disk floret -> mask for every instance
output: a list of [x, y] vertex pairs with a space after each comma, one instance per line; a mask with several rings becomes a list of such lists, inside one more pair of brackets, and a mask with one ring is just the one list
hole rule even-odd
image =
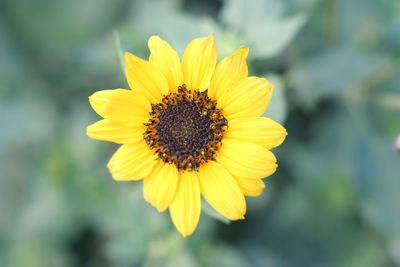
[[148, 145], [160, 159], [167, 163], [175, 164], [178, 169], [183, 171], [187, 170], [198, 171], [200, 165], [205, 163], [210, 160], [215, 160], [216, 152], [221, 144], [223, 134], [228, 126], [228, 122], [217, 107], [216, 101], [209, 98], [206, 92], [200, 92], [197, 90], [187, 90], [186, 85], [178, 86], [177, 93], [170, 93], [163, 98], [161, 103], [153, 104], [149, 122], [145, 123], [147, 127], [144, 135], [144, 139]]

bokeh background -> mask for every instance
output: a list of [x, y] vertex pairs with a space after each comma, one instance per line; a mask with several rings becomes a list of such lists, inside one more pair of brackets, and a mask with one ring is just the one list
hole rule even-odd
[[[53, 266], [342, 266], [356, 267], [400, 266], [400, 156], [393, 147], [400, 129], [400, 1], [396, 0], [224, 0], [175, 0], [171, 1], [85, 0], [56, 1], [52, 0], [1, 0], [0, 5], [0, 266], [34, 267]], [[86, 126], [100, 119], [88, 104], [88, 96], [98, 90], [128, 87], [123, 74], [121, 51], [129, 51], [144, 58], [148, 58], [147, 39], [156, 33], [172, 44], [181, 56], [190, 39], [215, 33], [219, 59], [231, 53], [241, 45], [250, 47], [248, 62], [251, 74], [265, 77], [275, 84], [275, 91], [270, 106], [264, 115], [283, 123], [289, 134], [284, 144], [274, 150], [280, 164], [277, 173], [266, 179], [267, 186], [261, 197], [248, 199], [247, 220], [229, 223], [217, 216], [213, 210], [205, 205], [197, 231], [184, 240], [174, 228], [167, 212], [159, 213], [143, 200], [141, 182], [114, 182], [105, 166], [117, 145], [89, 139], [85, 133]]]

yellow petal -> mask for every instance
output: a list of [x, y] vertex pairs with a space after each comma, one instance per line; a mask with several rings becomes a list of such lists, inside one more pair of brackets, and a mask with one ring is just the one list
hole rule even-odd
[[182, 65], [184, 76], [184, 82], [189, 90], [194, 90], [198, 89], [201, 91], [208, 89], [210, 82], [217, 60], [216, 47], [213, 35], [209, 35], [211, 36], [195, 39], [188, 45], [184, 53], [182, 61]]
[[266, 109], [272, 96], [273, 90], [273, 85], [263, 78], [255, 77], [248, 77], [241, 80], [231, 91], [223, 93], [217, 100], [218, 107], [223, 109], [223, 115], [229, 120], [241, 117], [256, 117], [262, 115]]
[[171, 218], [176, 228], [182, 235], [184, 237], [191, 235], [196, 228], [198, 223], [201, 211], [201, 201], [200, 188], [198, 178], [196, 173], [187, 171], [180, 174], [177, 190], [175, 196], [170, 205], [169, 208]]
[[183, 75], [181, 63], [179, 57], [177, 53], [166, 41], [162, 39], [158, 36], [152, 36], [147, 43], [151, 53], [149, 58], [149, 62], [156, 66], [160, 69], [167, 80], [169, 85], [170, 92], [177, 92], [177, 87], [183, 85]]
[[230, 56], [223, 59], [217, 66], [212, 77], [210, 85], [208, 92], [208, 96], [214, 99], [218, 99], [220, 95], [224, 92], [229, 93], [229, 90], [237, 83], [248, 75], [248, 69], [246, 61], [249, 49], [241, 47], [235, 53]]
[[236, 180], [244, 195], [247, 196], [251, 196], [255, 197], [261, 195], [265, 187], [265, 185], [262, 179], [251, 179], [247, 178], [235, 177]]
[[90, 138], [118, 143], [122, 144], [127, 143], [133, 143], [138, 141], [143, 140], [143, 134], [146, 128], [144, 125], [138, 126], [132, 126], [126, 125], [119, 123], [112, 122], [106, 119], [103, 119], [87, 127], [87, 134]]
[[126, 77], [129, 85], [132, 90], [136, 90], [143, 94], [152, 104], [161, 102], [163, 95], [168, 94], [169, 90], [168, 82], [162, 73], [159, 68], [144, 60], [129, 53], [125, 53], [125, 65]]
[[115, 180], [122, 181], [135, 180], [139, 180], [148, 175], [149, 175], [153, 168], [156, 163], [156, 157], [144, 141], [142, 141], [132, 144], [125, 144], [120, 147], [115, 153], [110, 160], [107, 166], [112, 175]]
[[262, 146], [268, 149], [270, 149], [279, 145], [283, 142], [287, 134], [285, 128], [278, 123], [269, 118], [261, 117], [250, 117], [248, 118], [240, 118], [229, 121], [229, 127], [224, 137], [225, 138], [245, 141], [246, 142], [254, 143]]
[[144, 178], [143, 183], [143, 187], [144, 199], [151, 204], [161, 212], [167, 209], [169, 205], [175, 194], [177, 186], [178, 180], [178, 171], [175, 165], [162, 162], [161, 160], [158, 160], [156, 165], [150, 175]]
[[268, 176], [275, 172], [276, 168], [277, 168], [276, 159], [272, 152], [271, 152], [259, 145], [238, 140], [224, 138], [222, 141], [222, 146], [218, 150], [216, 160], [221, 164], [234, 176], [250, 178], [263, 178]]
[[206, 201], [218, 212], [229, 219], [232, 220], [244, 219], [244, 215], [246, 211], [246, 205], [244, 196], [233, 176], [220, 164], [214, 161], [209, 161], [200, 167], [199, 172], [199, 179], [201, 192]]
[[148, 121], [151, 108], [149, 101], [144, 96], [137, 92], [132, 92], [131, 90], [121, 89], [116, 89], [114, 90], [103, 90], [95, 93], [89, 97], [89, 101], [93, 109], [101, 116], [114, 122], [126, 123], [135, 126], [139, 126]]

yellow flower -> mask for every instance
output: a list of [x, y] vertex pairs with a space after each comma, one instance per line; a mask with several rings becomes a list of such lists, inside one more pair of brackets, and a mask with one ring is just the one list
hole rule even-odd
[[275, 155], [268, 150], [281, 144], [287, 134], [285, 129], [278, 123], [268, 118], [260, 117], [268, 106], [273, 90], [273, 85], [263, 78], [255, 77], [248, 77], [248, 68], [246, 62], [248, 48], [240, 48], [230, 56], [225, 58], [216, 66], [217, 57], [214, 35], [193, 40], [187, 47], [181, 63], [178, 54], [167, 42], [155, 35], [150, 38], [148, 44], [151, 53], [148, 62], [129, 53], [125, 53], [125, 68], [127, 80], [131, 90], [121, 89], [99, 91], [89, 97], [90, 104], [103, 119], [87, 127], [87, 135], [92, 138], [123, 144], [109, 160], [108, 167], [114, 179], [120, 181], [143, 180], [143, 190], [144, 198], [161, 212], [168, 208], [173, 222], [178, 231], [185, 237], [193, 233], [197, 226], [201, 211], [201, 195], [218, 212], [230, 220], [244, 219], [246, 208], [245, 196], [257, 196], [261, 194], [265, 186], [262, 179], [274, 173], [277, 167]]

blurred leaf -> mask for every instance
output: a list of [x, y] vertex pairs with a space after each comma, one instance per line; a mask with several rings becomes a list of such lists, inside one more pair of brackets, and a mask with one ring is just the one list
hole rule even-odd
[[266, 248], [255, 242], [246, 242], [244, 245], [242, 250], [244, 254], [248, 260], [250, 266], [264, 266], [268, 267], [279, 266], [285, 266], [284, 261], [271, 249]]
[[[197, 259], [190, 254], [191, 253], [184, 252], [178, 255], [177, 255], [168, 261], [166, 262], [165, 266], [168, 267], [184, 266], [187, 267], [195, 267], [200, 266]], [[153, 266], [155, 265], [149, 265], [149, 267]]]
[[205, 266], [209, 266], [232, 267], [244, 267], [249, 266], [247, 262], [240, 252], [234, 247], [222, 244], [215, 244], [217, 245], [205, 247], [203, 251], [201, 251], [202, 255], [201, 259]]
[[0, 103], [1, 125], [8, 125], [0, 130], [0, 154], [9, 146], [18, 143], [29, 142], [40, 139], [44, 140], [50, 137], [55, 120], [54, 114], [52, 111], [53, 108], [50, 103], [41, 103], [36, 99], [27, 99], [25, 100], [21, 99], [17, 102], [13, 100], [0, 99]]
[[87, 38], [92, 38], [104, 28], [108, 28], [113, 16], [119, 11], [118, 9], [124, 6], [124, 2], [119, 0], [113, 3], [103, 0], [90, 0], [83, 2], [76, 0], [65, 2], [58, 2], [46, 0], [39, 0], [34, 2], [27, 0], [17, 1], [9, 1], [4, 4], [7, 11], [7, 17], [10, 22], [14, 23], [15, 31], [23, 34], [23, 40], [28, 43], [33, 47], [38, 49], [43, 57], [54, 56], [65, 56], [71, 49], [76, 51], [81, 45], [82, 39]]
[[354, 169], [357, 178], [365, 200], [362, 207], [363, 214], [366, 218], [375, 228], [389, 239], [396, 239], [400, 238], [400, 211], [397, 203], [400, 203], [400, 195], [397, 190], [400, 188], [400, 168], [398, 165], [399, 157], [392, 147], [392, 142], [383, 140], [376, 136], [366, 134], [360, 141], [359, 145], [353, 156], [355, 160]]
[[382, 107], [387, 109], [391, 109], [396, 111], [400, 111], [400, 95], [398, 94], [381, 94], [380, 93], [379, 98], [375, 99], [376, 103]]
[[126, 47], [126, 41], [121, 39], [119, 34], [118, 30], [114, 29], [113, 31], [113, 35], [115, 44], [116, 52], [118, 56], [119, 63], [122, 71], [123, 72], [125, 71], [124, 54], [124, 52], [127, 52], [131, 50], [127, 48]]
[[336, 1], [337, 11], [333, 18], [338, 26], [339, 32], [338, 41], [341, 43], [353, 43], [362, 48], [379, 49], [380, 44], [383, 32], [382, 30], [385, 26], [386, 21], [390, 16], [389, 10], [391, 1], [387, 1], [385, 5], [383, 6], [378, 2], [374, 0], [354, 0], [350, 1]]
[[26, 266], [35, 267], [50, 266], [59, 267], [70, 266], [70, 262], [68, 260], [68, 255], [61, 250], [57, 247], [49, 243], [43, 241], [39, 239], [17, 243], [15, 248], [10, 255], [9, 266]]
[[222, 20], [239, 32], [243, 33], [247, 40], [249, 46], [253, 48], [257, 57], [269, 57], [278, 55], [291, 41], [295, 35], [303, 25], [305, 21], [305, 15], [299, 14], [288, 16], [283, 15], [285, 8], [282, 1], [264, 0], [252, 0], [248, 1], [234, 0], [226, 0], [221, 14]]
[[389, 244], [389, 251], [390, 255], [394, 262], [400, 265], [400, 238], [394, 238]]
[[338, 48], [322, 53], [310, 59], [303, 65], [299, 65], [291, 74], [290, 81], [290, 85], [295, 89], [296, 97], [295, 101], [305, 108], [313, 108], [318, 101], [334, 96], [365, 80], [373, 78], [374, 74], [380, 70], [384, 66], [388, 63], [388, 59], [385, 55], [374, 53], [366, 54], [347, 48]]

